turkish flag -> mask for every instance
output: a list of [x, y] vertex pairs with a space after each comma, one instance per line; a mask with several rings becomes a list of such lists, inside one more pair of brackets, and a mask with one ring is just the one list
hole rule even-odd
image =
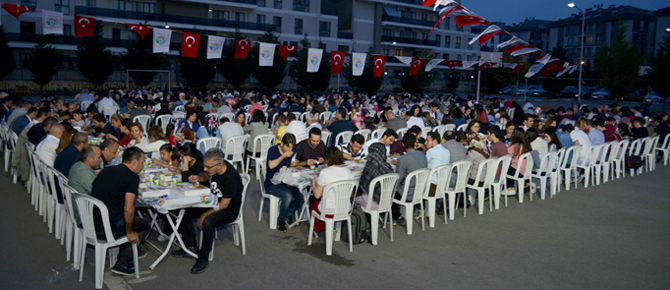
[[385, 63], [387, 56], [385, 55], [373, 55], [373, 71], [374, 77], [382, 77]]
[[93, 18], [76, 15], [74, 16], [75, 32], [75, 38], [83, 37], [88, 36], [93, 36], [95, 19]]
[[487, 25], [492, 23], [485, 19], [481, 17], [473, 15], [459, 15], [453, 18], [459, 29], [460, 27], [467, 25]]
[[248, 55], [250, 49], [251, 43], [251, 41], [247, 40], [242, 40], [236, 39], [235, 42], [235, 48], [234, 59], [246, 59]]
[[533, 47], [532, 45], [524, 43], [520, 43], [509, 47], [505, 49], [505, 53], [507, 53], [509, 54], [515, 51], [527, 48]]
[[18, 18], [24, 13], [31, 10], [33, 10], [36, 8], [32, 7], [24, 6], [6, 3], [3, 3], [1, 7], [14, 17]]
[[344, 61], [345, 53], [346, 52], [340, 51], [331, 51], [331, 74], [337, 74], [341, 72], [342, 66]]
[[279, 48], [278, 53], [286, 62], [289, 55], [290, 56], [291, 53], [298, 49], [300, 49], [300, 47], [296, 46], [280, 45]]
[[442, 63], [451, 69], [462, 64], [462, 60], [447, 60]]
[[423, 6], [427, 7], [432, 5], [435, 4], [436, 0], [423, 0], [422, 5]]
[[134, 31], [138, 34], [141, 39], [144, 39], [144, 36], [149, 32], [149, 28], [146, 26], [131, 24], [125, 23], [125, 26]]
[[517, 73], [521, 71], [525, 66], [524, 64], [517, 64], [516, 66], [509, 71], [509, 73]]
[[190, 57], [197, 58], [198, 54], [198, 51], [200, 35], [195, 33], [182, 32], [182, 44], [181, 57]]
[[[558, 65], [559, 62], [552, 62], [544, 67], [540, 72], [540, 75], [544, 76], [548, 76], [552, 74], [551, 73], [557, 70], [557, 65]], [[563, 68], [558, 68], [558, 69], [562, 69]]]
[[476, 68], [476, 71], [480, 71], [484, 69], [489, 68], [497, 64], [496, 62], [485, 62], [485, 63], [481, 65]]
[[[436, 22], [433, 27], [433, 28], [429, 34], [430, 35], [440, 22], [445, 18], [451, 13], [455, 11], [463, 10], [467, 12], [469, 12], [466, 8], [460, 5], [455, 5], [457, 6], [454, 6], [445, 12]], [[426, 3], [425, 1], [424, 4]]]
[[412, 61], [409, 71], [409, 76], [411, 76], [416, 75], [420, 68], [424, 63], [427, 60], [423, 58], [413, 58]]

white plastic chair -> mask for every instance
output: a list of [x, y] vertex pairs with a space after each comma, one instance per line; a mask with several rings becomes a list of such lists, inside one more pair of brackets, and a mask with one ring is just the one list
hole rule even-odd
[[175, 112], [185, 112], [185, 110], [184, 105], [178, 105], [180, 106], [176, 106], [174, 109]]
[[403, 137], [407, 132], [409, 128], [401, 128], [396, 131], [396, 133], [398, 136], [397, 140], [402, 140]]
[[246, 124], [250, 124], [252, 117], [250, 113], [246, 112], [244, 113], [245, 117], [245, 120]]
[[422, 128], [422, 130], [421, 137], [426, 138], [428, 133], [432, 131], [433, 129], [430, 127], [426, 127]]
[[219, 116], [217, 121], [221, 122], [220, 121], [220, 119], [224, 117], [227, 117], [230, 122], [234, 122], [235, 120], [235, 114], [233, 113], [224, 113]]
[[670, 155], [669, 157], [668, 153], [670, 150], [670, 134], [668, 134], [664, 139], [663, 143], [659, 146], [654, 149], [658, 152], [661, 152], [663, 157], [662, 156], [663, 165], [668, 165], [668, 164], [670, 160]]
[[461, 126], [460, 124], [456, 130], [457, 131], [465, 131], [467, 127], [468, 124], [462, 124]]
[[[103, 202], [91, 196], [75, 193], [74, 198], [77, 203], [84, 234], [84, 243], [81, 248], [79, 281], [82, 282], [85, 266], [86, 244], [91, 245], [95, 247], [95, 289], [101, 289], [103, 285], [103, 280], [105, 264], [105, 260], [108, 248], [116, 247], [128, 242], [127, 236], [115, 239], [111, 229], [107, 207]], [[105, 235], [105, 239], [98, 239], [94, 222], [94, 211], [96, 207], [98, 209], [101, 217]], [[139, 271], [138, 254], [137, 244], [132, 244], [132, 248], [136, 280], [140, 277]]]
[[610, 157], [612, 162], [612, 168], [613, 180], [615, 175], [617, 179], [625, 176], [625, 157], [627, 156], [627, 152], [630, 141], [628, 140], [623, 140], [618, 143], [618, 148], [615, 155]]
[[448, 124], [446, 125], [445, 126], [445, 131], [444, 131], [445, 133], [449, 131], [454, 131], [456, 127], [455, 124]]
[[103, 111], [103, 114], [109, 122], [111, 116], [119, 112], [120, 108], [117, 106], [107, 106], [109, 107], [105, 107]]
[[248, 139], [248, 135], [243, 136], [239, 136], [233, 137], [227, 140], [225, 148], [224, 156], [227, 161], [234, 165], [239, 162], [241, 168], [244, 168], [244, 157], [246, 145]]
[[173, 117], [172, 115], [161, 115], [157, 117], [156, 118], [155, 123], [161, 127], [164, 134], [166, 134], [167, 127], [170, 123]]
[[221, 138], [217, 137], [205, 137], [207, 138], [202, 138], [197, 141], [196, 144], [196, 148], [202, 152], [204, 152], [203, 153], [212, 148], [220, 148], [221, 142]]
[[[493, 190], [493, 205], [496, 210], [499, 209], [499, 205], [503, 190], [506, 190], [506, 176], [508, 171], [511, 164], [512, 156], [511, 154], [508, 154], [498, 158], [495, 164], [496, 171], [500, 173], [498, 180], [495, 179], [491, 186]], [[508, 206], [508, 198], [505, 194], [505, 206]]]
[[656, 150], [660, 136], [650, 137], [645, 138], [644, 146], [644, 150], [642, 154], [643, 161], [644, 163], [645, 171], [648, 172], [655, 170], [656, 160]]
[[300, 120], [301, 118], [301, 113], [297, 112], [292, 112], [292, 114], [294, 114], [297, 120]]
[[300, 121], [305, 122], [305, 118], [307, 114], [311, 114], [311, 112], [305, 112], [301, 114], [300, 113], [299, 119]]
[[90, 105], [93, 101], [83, 101], [82, 103], [81, 101], [80, 108], [82, 112], [86, 112], [86, 110]]
[[[487, 189], [489, 190], [491, 195], [491, 186], [493, 185], [495, 177], [498, 167], [493, 167], [497, 164], [498, 158], [496, 157], [490, 157], [479, 164], [477, 168], [472, 168], [469, 170], [477, 170], [476, 177], [472, 184], [466, 184], [466, 189], [470, 189], [477, 192], [478, 210], [478, 214], [482, 216], [484, 209], [484, 205], [485, 193]], [[493, 199], [490, 195], [489, 199], [489, 208], [492, 212], [492, 201]], [[485, 169], [487, 174], [481, 174]]]
[[[259, 165], [260, 163], [265, 162], [267, 155], [269, 149], [274, 145], [275, 141], [275, 134], [263, 134], [255, 137], [252, 144], [252, 154], [248, 155], [247, 154], [246, 165], [244, 172], [248, 172], [250, 165], [251, 161], [254, 161], [255, 165], [256, 179], [260, 180]], [[263, 182], [263, 180], [260, 181]]]
[[296, 145], [303, 141], [308, 139], [309, 137], [309, 133], [302, 133], [304, 134], [300, 134], [296, 136]]
[[357, 134], [363, 136], [363, 137], [365, 141], [369, 140], [369, 137], [371, 133], [371, 130], [369, 129], [363, 129], [359, 130], [353, 135]]
[[[472, 166], [472, 162], [467, 160], [464, 160], [452, 163], [452, 169], [449, 175], [449, 180], [450, 182], [454, 172], [456, 175], [456, 183], [454, 187], [450, 187], [450, 183], [447, 183], [447, 186], [445, 192], [449, 200], [449, 219], [453, 221], [454, 217], [456, 208], [456, 196], [459, 192], [463, 198], [467, 200], [467, 194], [466, 187], [469, 175], [469, 171], [471, 166]], [[467, 202], [463, 201], [463, 212], [464, 218], [466, 215], [466, 208]]]
[[[326, 255], [331, 256], [332, 252], [334, 223], [337, 222], [346, 221], [347, 225], [349, 241], [349, 251], [353, 252], [353, 241], [351, 223], [350, 219], [352, 208], [350, 200], [352, 194], [358, 186], [358, 182], [354, 180], [348, 180], [346, 181], [335, 182], [325, 186], [323, 192], [320, 205], [324, 212], [319, 213], [315, 210], [311, 210], [311, 215], [308, 236], [308, 246], [312, 244], [315, 221], [317, 219], [324, 221], [326, 225], [325, 233]], [[340, 232], [339, 230], [335, 238], [339, 241]], [[332, 204], [332, 208], [325, 206]]]
[[267, 193], [264, 183], [266, 176], [267, 169], [266, 168], [266, 163], [260, 163], [260, 181], [259, 179], [261, 197], [259, 210], [258, 217], [258, 221], [261, 221], [262, 217], [264, 200], [267, 198], [269, 202], [269, 213], [268, 211], [269, 227], [271, 229], [276, 229], [277, 225], [277, 220], [279, 212], [279, 206], [281, 199], [273, 195]]
[[80, 261], [81, 249], [84, 236], [82, 228], [78, 225], [75, 216], [74, 199], [75, 189], [64, 183], [62, 184], [64, 199], [64, 204], [66, 205], [67, 219], [65, 228], [66, 244], [66, 261], [70, 261], [71, 254], [73, 254], [73, 263], [74, 269], [78, 270], [80, 266]]
[[325, 111], [321, 113], [320, 112], [319, 116], [321, 123], [325, 123], [325, 122], [330, 120], [332, 115], [333, 114], [329, 111]]
[[369, 138], [372, 140], [373, 139], [378, 139], [382, 137], [384, 133], [387, 129], [385, 128], [381, 128], [374, 130]]
[[[386, 213], [382, 221], [385, 229], [387, 218], [392, 224], [391, 209], [391, 201], [399, 178], [399, 174], [393, 173], [389, 173], [376, 177], [370, 182], [368, 190], [368, 199], [366, 205], [361, 209], [370, 215], [371, 235], [371, 241], [373, 245], [377, 245], [378, 239], [378, 230], [381, 214]], [[376, 210], [372, 209], [375, 185], [380, 185], [380, 193], [378, 207]], [[390, 236], [392, 242], [393, 240], [393, 226], [391, 225], [390, 228]]]
[[446, 131], [446, 125], [439, 125], [432, 129], [433, 132], [437, 132], [440, 136], [442, 139], [442, 137]]
[[[421, 209], [421, 213], [424, 213], [423, 198], [427, 191], [428, 187], [430, 170], [427, 168], [422, 169], [418, 169], [408, 174], [405, 180], [402, 196], [398, 200], [394, 193], [393, 203], [397, 204], [403, 207], [405, 211], [404, 215], [406, 218], [407, 235], [412, 235], [413, 227], [414, 206], [419, 205]], [[413, 196], [411, 201], [407, 201], [407, 197], [410, 189], [411, 180], [414, 180], [415, 187], [413, 191]], [[421, 214], [421, 222], [422, 230], [425, 230], [425, 220], [424, 215]]]
[[148, 133], [150, 126], [151, 120], [151, 116], [147, 115], [138, 115], [133, 118], [133, 123], [137, 122], [141, 124], [144, 132], [145, 132], [145, 135], [148, 135]]
[[206, 119], [210, 117], [214, 117], [215, 121], [216, 119], [218, 123], [219, 118], [219, 114], [217, 113], [209, 113], [205, 116], [205, 120]]
[[[565, 185], [566, 191], [570, 191], [570, 184], [573, 180], [573, 176], [576, 176], [576, 167], [577, 161], [583, 145], [575, 145], [566, 149], [559, 161], [558, 172], [558, 184], [560, 184], [562, 180], [565, 180]], [[575, 188], [577, 188], [577, 181], [578, 180], [574, 179], [575, 184]]]
[[[630, 143], [630, 149], [628, 152], [628, 156], [631, 157], [636, 156], [640, 156], [641, 158], [641, 152], [642, 154], [644, 144], [643, 143], [643, 139], [637, 139]], [[641, 167], [637, 169], [631, 168], [629, 168], [629, 175], [631, 176], [635, 176], [636, 174], [640, 174], [642, 170], [642, 167]]]
[[353, 131], [346, 131], [339, 133], [336, 137], [335, 142], [334, 144], [336, 145], [345, 143], [349, 143], [353, 135]]
[[[540, 170], [531, 174], [531, 180], [535, 179], [539, 180], [540, 185], [540, 196], [541, 200], [545, 200], [547, 185], [549, 185], [550, 191], [550, 197], [556, 194], [556, 189], [557, 181], [553, 174], [558, 158], [558, 152], [548, 152], [540, 161]], [[531, 200], [536, 188], [531, 181]]]
[[[512, 175], [507, 174], [507, 178], [514, 180], [517, 192], [519, 203], [523, 203], [525, 187], [525, 181], [530, 181], [533, 166], [533, 162], [530, 151], [521, 155], [518, 160], [518, 167], [520, 167], [524, 160], [526, 163], [526, 167], [522, 174], [517, 168], [516, 172]], [[532, 201], [532, 194], [531, 199]], [[520, 175], [523, 174], [523, 176]]]
[[584, 188], [588, 188], [588, 186], [591, 181], [592, 175], [594, 175], [599, 152], [601, 152], [602, 145], [592, 145], [589, 149], [587, 156], [582, 156], [581, 163], [576, 165], [576, 169], [582, 169], [584, 172]]
[[[443, 207], [445, 219], [445, 224], [447, 224], [447, 208], [445, 196], [446, 186], [449, 180], [451, 173], [452, 165], [448, 164], [438, 166], [430, 170], [429, 174], [429, 178], [427, 182], [427, 193], [423, 195], [423, 199], [427, 204], [427, 209], [429, 220], [429, 225], [432, 229], [435, 225], [436, 215], [436, 206], [437, 200], [442, 199], [443, 203]], [[435, 193], [432, 197], [428, 194], [432, 185], [428, 183], [434, 174], [437, 174], [437, 178], [438, 182], [435, 186]]]
[[607, 142], [602, 145], [603, 146], [602, 151], [597, 162], [598, 168], [597, 170], [598, 172], [596, 180], [596, 185], [600, 185], [600, 179], [602, 176], [602, 182], [603, 184], [609, 181], [611, 160], [607, 158], [612, 158], [607, 155], [611, 153], [614, 146], [618, 145], [618, 141], [611, 142]]
[[321, 134], [322, 141], [327, 145], [332, 135], [332, 133], [328, 131], [322, 131]]

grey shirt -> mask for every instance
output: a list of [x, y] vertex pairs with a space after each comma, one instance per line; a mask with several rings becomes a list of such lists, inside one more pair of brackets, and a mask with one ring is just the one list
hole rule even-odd
[[406, 121], [400, 118], [395, 118], [386, 122], [385, 127], [387, 129], [391, 129], [397, 132], [398, 130], [403, 128], [407, 128], [407, 124]]
[[264, 134], [268, 134], [268, 127], [267, 123], [257, 122], [253, 122], [244, 127], [243, 129], [245, 133], [249, 133], [249, 140], [247, 144], [247, 150], [252, 152], [253, 148], [254, 138], [260, 135]]
[[[418, 169], [426, 168], [428, 167], [427, 160], [425, 155], [422, 151], [416, 150], [409, 150], [405, 155], [401, 156], [398, 160], [396, 171], [399, 175], [399, 180], [396, 192], [400, 195], [403, 193], [405, 182], [406, 177], [412, 172]], [[411, 201], [414, 193], [415, 180], [412, 180], [409, 188], [407, 201]]]
[[459, 161], [466, 160], [467, 158], [467, 153], [464, 145], [459, 142], [455, 140], [450, 140], [440, 144], [443, 146], [450, 152], [450, 162], [453, 163]]

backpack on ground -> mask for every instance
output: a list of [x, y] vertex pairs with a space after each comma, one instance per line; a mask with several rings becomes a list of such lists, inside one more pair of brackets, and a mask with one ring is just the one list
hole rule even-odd
[[[352, 211], [351, 216], [352, 240], [352, 244], [359, 244], [367, 242], [369, 240], [368, 233], [368, 226], [367, 219], [365, 214], [357, 204]], [[340, 229], [343, 231], [342, 236], [342, 241], [348, 242], [348, 232], [346, 228], [346, 224]]]

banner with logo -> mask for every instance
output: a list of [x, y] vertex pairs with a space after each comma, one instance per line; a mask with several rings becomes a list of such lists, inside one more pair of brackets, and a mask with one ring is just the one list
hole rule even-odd
[[220, 59], [222, 54], [222, 49], [226, 38], [217, 36], [214, 36], [208, 35], [207, 52], [207, 59]]
[[259, 42], [259, 66], [271, 66], [273, 65], [274, 55], [276, 44]]
[[169, 53], [169, 48], [171, 35], [172, 31], [165, 29], [153, 28], [153, 53]]
[[427, 72], [429, 72], [435, 67], [444, 61], [444, 59], [430, 59], [426, 65], [425, 70]]
[[361, 76], [363, 72], [365, 66], [366, 58], [366, 53], [352, 53], [352, 72], [353, 76]]
[[52, 11], [42, 10], [43, 18], [42, 16], [43, 28], [43, 34], [63, 34], [63, 25], [62, 21], [63, 15], [62, 13]]
[[320, 66], [323, 50], [314, 48], [309, 48], [308, 50], [307, 67], [307, 72], [318, 72]]

